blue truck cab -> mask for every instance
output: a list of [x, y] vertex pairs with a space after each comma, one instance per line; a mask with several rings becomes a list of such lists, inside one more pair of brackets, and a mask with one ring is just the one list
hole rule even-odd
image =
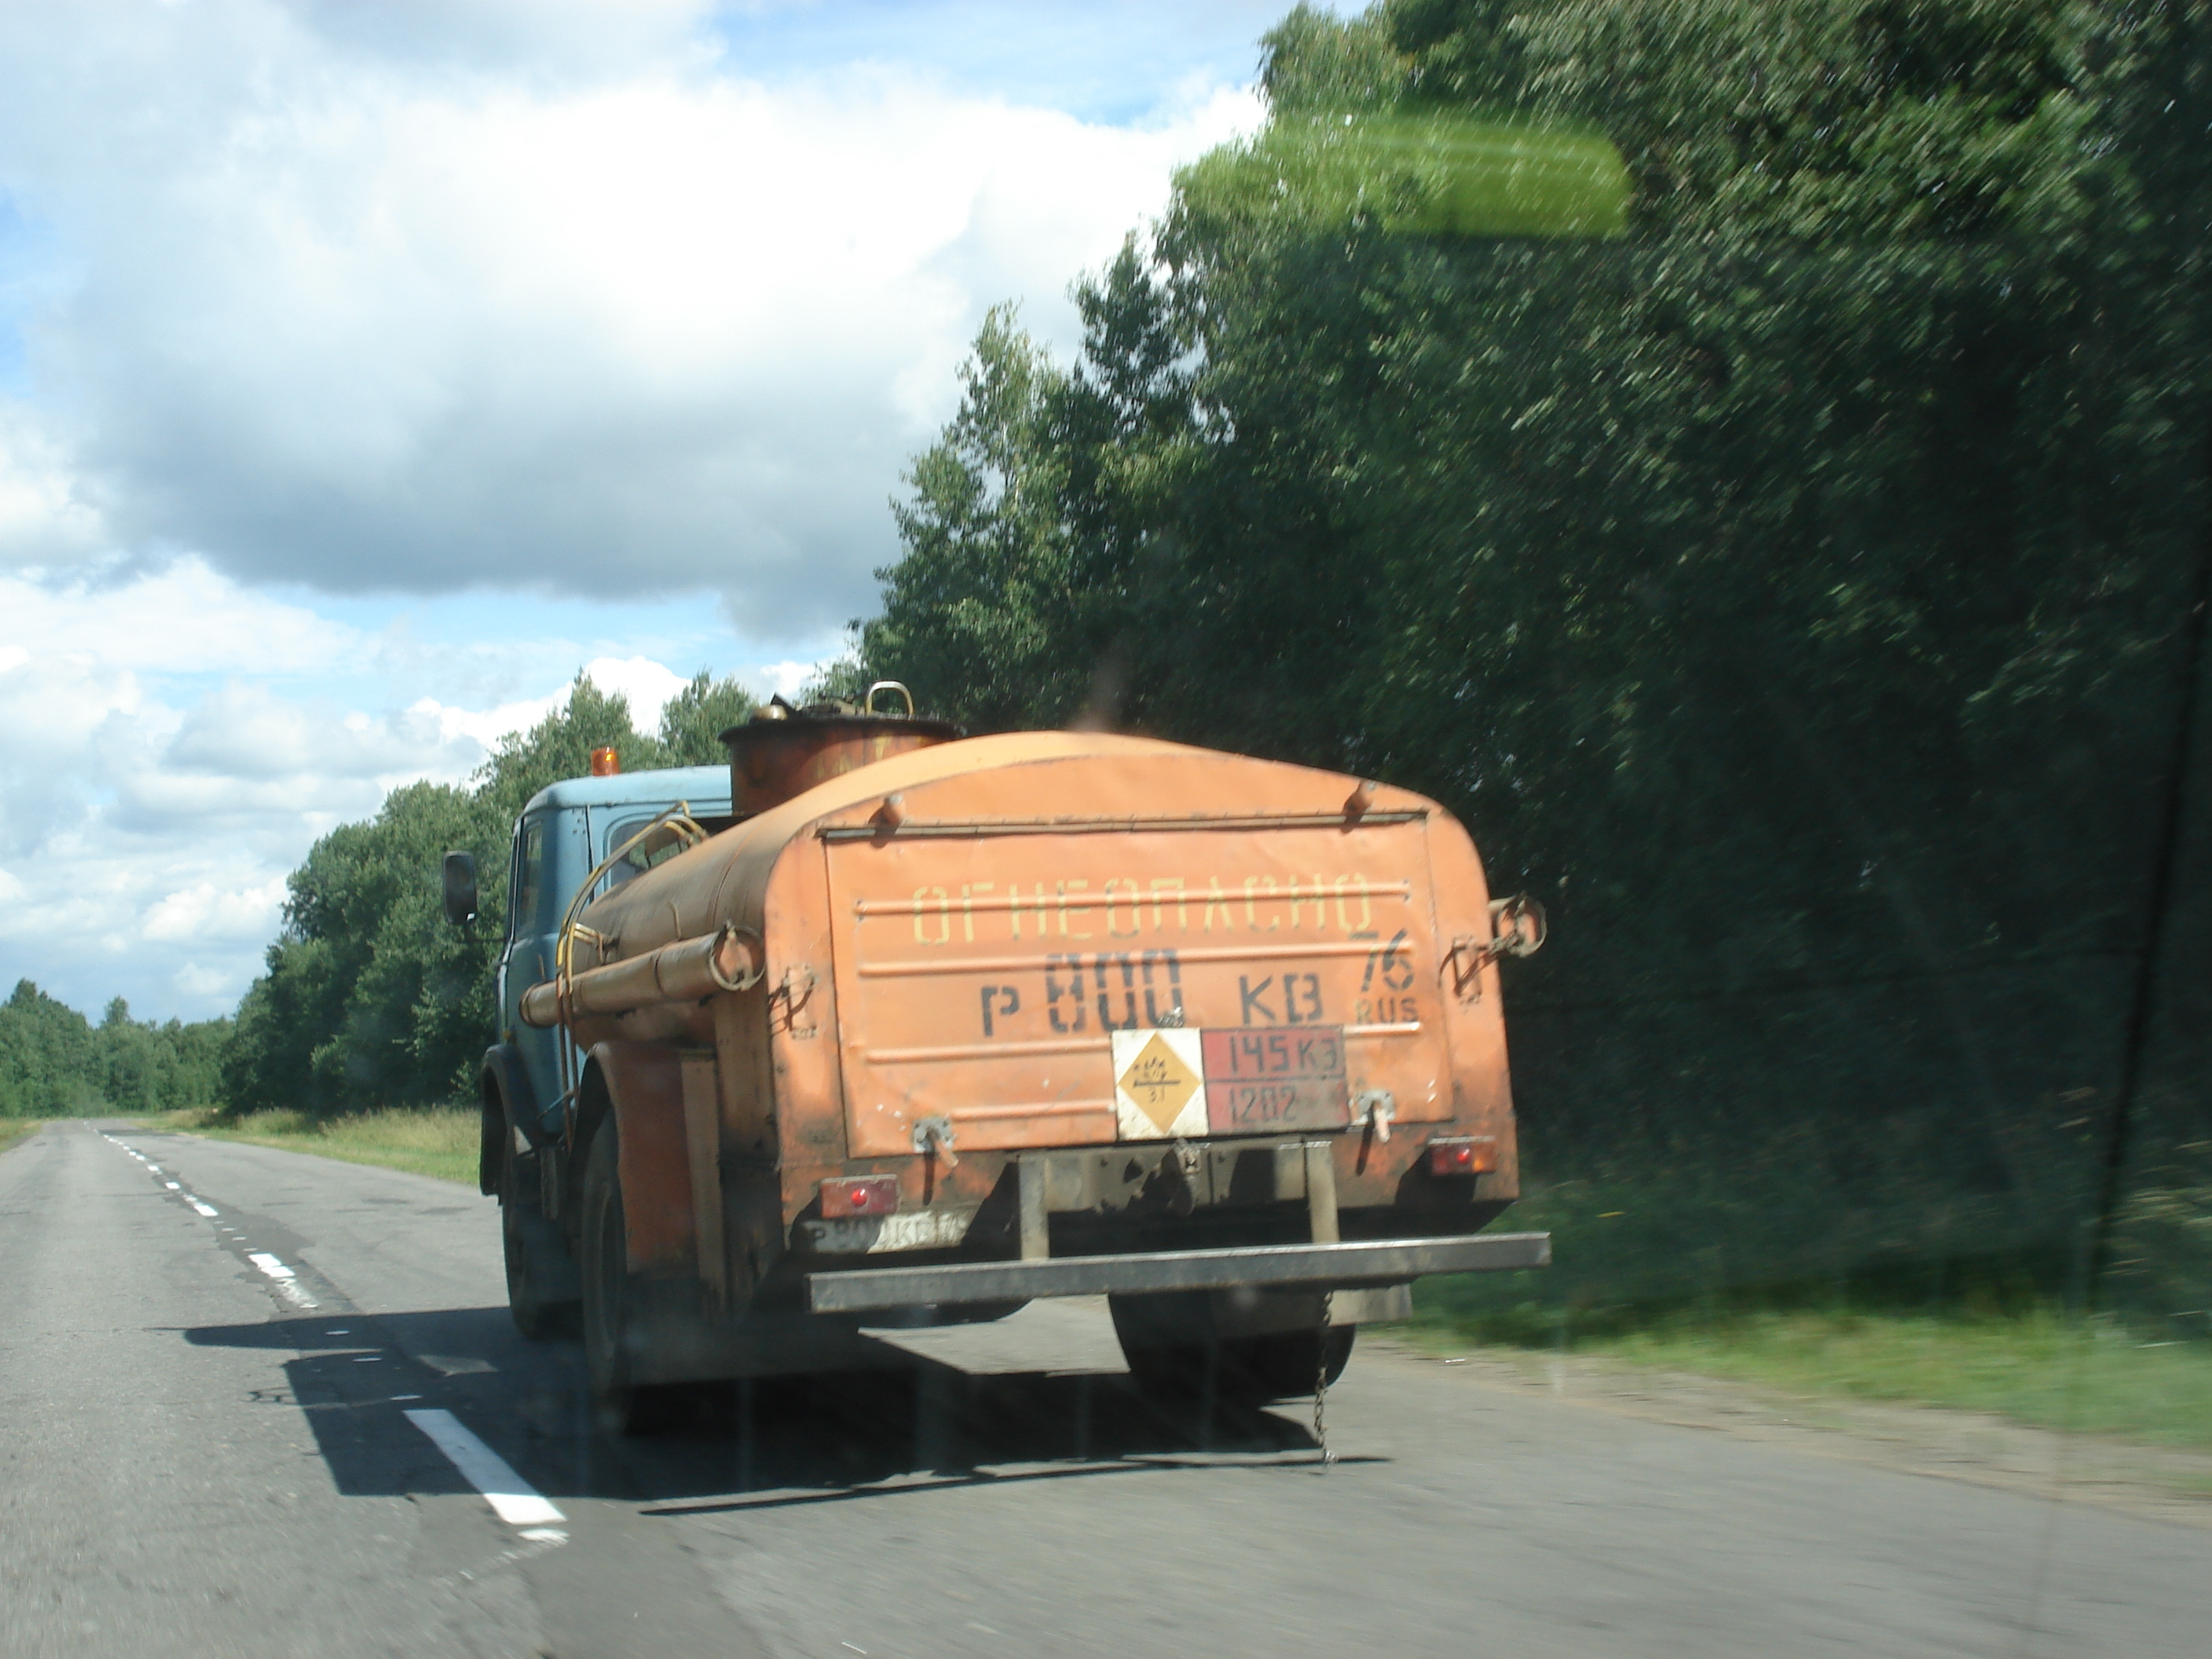
[[[562, 916], [583, 884], [606, 860], [659, 817], [679, 807], [712, 830], [726, 823], [731, 809], [731, 775], [727, 766], [702, 766], [570, 779], [551, 784], [530, 799], [514, 829], [508, 875], [508, 927], [496, 974], [499, 1044], [488, 1057], [487, 1071], [502, 1073], [497, 1079], [513, 1127], [534, 1146], [559, 1137], [562, 1128], [562, 1076], [578, 1076], [580, 1065], [564, 1065], [559, 1047], [568, 1041], [565, 1030], [533, 1029], [519, 1018], [519, 1002], [527, 988], [553, 976], [556, 942]], [[670, 849], [640, 849], [607, 870], [594, 886], [594, 896], [631, 879]]]

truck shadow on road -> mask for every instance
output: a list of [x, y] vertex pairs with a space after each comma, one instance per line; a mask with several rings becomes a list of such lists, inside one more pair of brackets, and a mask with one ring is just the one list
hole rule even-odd
[[953, 1482], [985, 1484], [1249, 1465], [1255, 1457], [1293, 1467], [1318, 1461], [1319, 1449], [1293, 1401], [1278, 1409], [1165, 1404], [1144, 1397], [1118, 1372], [970, 1372], [886, 1347], [884, 1369], [671, 1390], [659, 1402], [651, 1433], [626, 1436], [605, 1431], [593, 1419], [576, 1344], [522, 1342], [501, 1307], [375, 1316], [347, 1313], [183, 1330], [191, 1345], [284, 1352], [285, 1389], [256, 1392], [272, 1410], [271, 1433], [288, 1432], [275, 1413], [303, 1412], [340, 1492], [362, 1496], [467, 1492], [456, 1471], [404, 1415], [409, 1409], [449, 1409], [548, 1497], [592, 1497], [643, 1504], [665, 1515], [882, 1498]]

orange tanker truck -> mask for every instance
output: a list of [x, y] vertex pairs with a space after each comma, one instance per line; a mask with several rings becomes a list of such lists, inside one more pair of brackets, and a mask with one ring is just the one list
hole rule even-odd
[[[1137, 1383], [1262, 1398], [1308, 1392], [1343, 1366], [1358, 1322], [1402, 1315], [1417, 1275], [1544, 1265], [1545, 1236], [1480, 1234], [1518, 1194], [1498, 961], [1541, 943], [1542, 914], [1523, 900], [1493, 901], [1467, 832], [1431, 800], [1359, 778], [1133, 737], [1056, 731], [964, 738], [944, 723], [875, 709], [772, 705], [730, 732], [729, 801], [671, 802], [607, 846], [535, 957], [504, 958], [506, 1029], [484, 1064], [483, 1190], [501, 1194], [518, 1323], [543, 1334], [577, 1301], [592, 1391], [607, 1418], [627, 1425], [644, 1389], [678, 1382], [844, 1368], [884, 1354], [865, 1328], [1000, 1316], [1032, 1298], [1103, 1294]], [[564, 833], [544, 811], [518, 826], [517, 871], [526, 839]], [[517, 1054], [550, 1037], [552, 1060], [532, 1068]]]

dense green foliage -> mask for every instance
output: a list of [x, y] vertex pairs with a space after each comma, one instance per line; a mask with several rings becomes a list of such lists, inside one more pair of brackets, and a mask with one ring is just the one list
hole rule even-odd
[[[592, 748], [613, 746], [625, 771], [720, 762], [726, 756], [714, 734], [749, 715], [753, 702], [739, 685], [702, 673], [665, 707], [658, 735], [635, 732], [626, 700], [578, 677], [565, 703], [530, 730], [507, 737], [466, 787], [417, 783], [393, 792], [374, 820], [341, 826], [322, 838], [289, 879], [283, 934], [268, 951], [267, 969], [243, 999], [222, 1069], [222, 1099], [229, 1111], [296, 1110], [316, 1115], [464, 1098], [494, 1025], [493, 969], [506, 923], [504, 872], [512, 824], [531, 796], [550, 782], [587, 774]], [[444, 853], [471, 850], [483, 874], [480, 916], [472, 936], [456, 932], [441, 915], [440, 869]]]
[[[975, 729], [1095, 720], [1387, 777], [1431, 792], [1470, 823], [1500, 889], [1528, 888], [1553, 907], [1555, 943], [1516, 976], [1516, 1074], [1525, 1136], [1563, 1214], [1620, 1215], [1559, 1282], [1593, 1296], [1875, 1273], [1940, 1284], [1943, 1263], [1984, 1261], [2063, 1282], [2095, 1197], [2179, 706], [2185, 600], [2205, 549], [2205, 9], [1966, 0], [1389, 0], [1350, 21], [1299, 9], [1268, 38], [1269, 130], [1187, 168], [1164, 222], [1077, 292], [1087, 331], [1079, 362], [1054, 365], [1000, 311], [979, 336], [960, 414], [914, 465], [881, 615], [860, 629], [853, 672], [900, 678]], [[2184, 1183], [2206, 1142], [2207, 815], [2193, 813], [2139, 1182]], [[1405, 135], [1483, 131], [1552, 158], [1549, 234], [1528, 203], [1481, 185], [1482, 147], [1432, 142], [1409, 169]], [[1626, 211], [1566, 210], [1603, 186], [1592, 135], [1618, 149]]]
[[213, 1105], [220, 1063], [232, 1026], [228, 1019], [198, 1022], [134, 1022], [123, 999], [111, 1000], [99, 1025], [22, 979], [0, 1009], [0, 1117], [64, 1115], [112, 1111], [134, 1114]]

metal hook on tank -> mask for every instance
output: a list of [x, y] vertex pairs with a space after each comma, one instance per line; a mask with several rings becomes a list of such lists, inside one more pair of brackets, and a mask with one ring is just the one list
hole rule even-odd
[[912, 1142], [915, 1152], [940, 1159], [946, 1170], [957, 1168], [958, 1161], [954, 1153], [954, 1132], [949, 1117], [944, 1115], [934, 1115], [920, 1119], [913, 1124]]

